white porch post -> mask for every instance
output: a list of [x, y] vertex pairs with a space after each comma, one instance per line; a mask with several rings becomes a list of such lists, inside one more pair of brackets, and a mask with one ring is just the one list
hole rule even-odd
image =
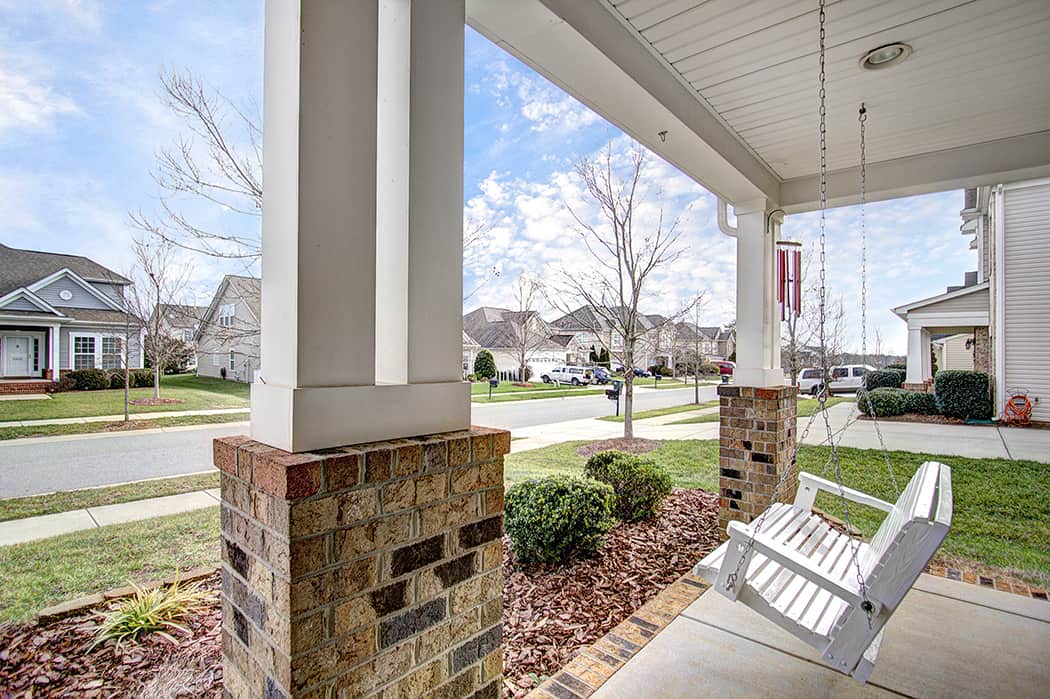
[[461, 382], [461, 328], [463, 56], [464, 0], [374, 0], [365, 3], [267, 2], [265, 35], [265, 201], [263, 225], [261, 368], [252, 393], [252, 437], [290, 452], [469, 427], [469, 388]]
[[52, 372], [52, 380], [56, 382], [60, 380], [60, 326], [56, 325], [52, 325], [49, 329], [49, 340], [48, 344], [49, 360], [49, 367]]
[[917, 384], [923, 382], [922, 343], [922, 337], [923, 331], [920, 325], [909, 323], [908, 330], [908, 342], [906, 372], [906, 376], [905, 383]]
[[776, 306], [775, 285], [776, 281], [774, 265], [776, 232], [780, 219], [774, 218], [771, 229], [767, 230], [766, 222], [769, 215], [768, 202], [764, 199], [735, 203], [734, 208], [737, 219], [736, 235], [737, 243], [737, 278], [736, 367], [733, 380], [737, 385], [761, 387], [783, 386], [783, 373], [780, 363], [780, 324]]
[[931, 359], [932, 350], [931, 335], [928, 329], [922, 328], [920, 332], [920, 355], [923, 381], [930, 379], [933, 377]]

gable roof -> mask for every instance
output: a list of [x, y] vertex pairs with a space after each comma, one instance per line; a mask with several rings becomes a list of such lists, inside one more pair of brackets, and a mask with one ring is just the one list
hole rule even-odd
[[550, 326], [536, 311], [520, 312], [491, 307], [481, 307], [463, 316], [464, 333], [475, 340], [482, 347], [494, 349], [515, 347], [518, 343], [518, 328], [522, 316], [527, 316], [538, 324], [540, 333], [544, 334], [546, 342], [541, 347], [565, 347], [560, 342], [552, 339], [553, 333]]
[[164, 319], [171, 325], [180, 321], [193, 324], [197, 324], [201, 321], [208, 310], [210, 306], [202, 306], [178, 304], [158, 304], [150, 318], [151, 322], [155, 316], [159, 312]]
[[211, 321], [218, 307], [219, 302], [228, 288], [232, 289], [233, 293], [243, 301], [257, 322], [261, 321], [260, 309], [261, 299], [261, 278], [235, 275], [225, 275], [218, 287], [209, 305], [201, 316], [201, 321], [195, 334], [194, 340], [198, 340]]
[[18, 249], [0, 244], [0, 297], [18, 288], [27, 287], [39, 280], [66, 269], [87, 281], [126, 285], [132, 283], [127, 278], [83, 256]]
[[980, 284], [958, 288], [936, 296], [930, 297], [916, 301], [893, 308], [891, 311], [901, 318], [907, 320], [907, 316], [909, 312], [934, 305], [943, 302], [979, 292], [985, 291], [989, 289], [989, 282], [986, 281]]

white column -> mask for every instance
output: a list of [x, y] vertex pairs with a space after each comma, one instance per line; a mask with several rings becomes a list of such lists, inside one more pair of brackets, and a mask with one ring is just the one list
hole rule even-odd
[[734, 372], [734, 383], [746, 386], [770, 387], [783, 385], [783, 372], [780, 366], [780, 327], [775, 288], [775, 232], [767, 229], [768, 202], [763, 199], [733, 204], [737, 220], [737, 277], [736, 368]]
[[908, 340], [906, 374], [905, 383], [921, 383], [923, 379], [923, 373], [922, 350], [923, 345], [922, 340], [923, 331], [920, 325], [909, 322], [908, 327]]
[[49, 340], [48, 344], [49, 352], [49, 366], [52, 370], [52, 380], [57, 382], [60, 378], [60, 326], [56, 325], [51, 325], [49, 331]]
[[469, 388], [460, 381], [461, 344], [463, 0], [363, 0], [356, 2], [270, 2], [266, 3], [264, 135], [265, 195], [263, 225], [261, 368], [252, 393], [252, 434], [257, 440], [285, 450], [298, 451], [469, 427]]
[[933, 375], [931, 358], [932, 352], [931, 336], [929, 329], [923, 328], [920, 332], [920, 355], [923, 380], [931, 379]]

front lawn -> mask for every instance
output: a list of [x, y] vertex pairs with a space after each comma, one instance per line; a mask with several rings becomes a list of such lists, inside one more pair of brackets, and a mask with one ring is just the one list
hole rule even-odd
[[0, 548], [0, 623], [27, 620], [43, 608], [66, 600], [123, 586], [130, 580], [142, 583], [182, 570], [209, 565], [218, 565], [220, 558], [220, 532], [219, 507], [214, 507], [140, 522], [111, 526]]
[[[797, 418], [807, 418], [818, 412], [819, 402], [814, 399], [803, 399], [797, 401]], [[691, 424], [719, 422], [719, 413], [713, 413], [711, 414], [696, 416], [671, 423], [676, 425], [685, 424]], [[852, 397], [829, 397], [826, 404], [828, 408], [843, 402], [850, 402], [854, 400]], [[717, 401], [712, 404], [717, 405]]]
[[[718, 399], [697, 404], [693, 403], [677, 406], [668, 407], [635, 412], [633, 416], [635, 420], [651, 418], [665, 415], [695, 411], [720, 405]], [[612, 422], [624, 422], [623, 414], [619, 416], [613, 415], [611, 416], [603, 416], [596, 419]], [[686, 420], [671, 424], [681, 424], [687, 422]]]
[[248, 421], [249, 413], [246, 409], [244, 412], [166, 417], [113, 422], [82, 422], [66, 424], [54, 424], [8, 427], [0, 428], [0, 441], [4, 440], [95, 433], [151, 429]]
[[[936, 460], [950, 465], [953, 471], [954, 517], [951, 531], [939, 553], [976, 561], [989, 566], [1016, 570], [1043, 583], [1050, 574], [1050, 548], [1045, 541], [1050, 527], [1050, 481], [1046, 477], [1046, 465], [1034, 462], [942, 456], [891, 451], [891, 462], [901, 489], [923, 461]], [[717, 489], [718, 442], [714, 440], [670, 441], [645, 455], [668, 468], [676, 487]], [[581, 476], [585, 459], [575, 451], [583, 443], [577, 441], [505, 456], [505, 479], [508, 486], [523, 479], [557, 473], [568, 473]], [[892, 502], [897, 500], [881, 452], [842, 447], [839, 451], [844, 481], [847, 485]], [[799, 468], [821, 475], [829, 449], [805, 444], [799, 452]], [[852, 522], [869, 538], [881, 523], [881, 512], [853, 505], [850, 511]], [[843, 517], [837, 498], [822, 493], [816, 504], [835, 516]]]
[[[49, 400], [7, 401], [0, 403], [0, 421], [30, 420], [117, 415], [123, 413], [124, 393], [122, 389], [96, 391], [73, 391], [53, 394]], [[218, 408], [249, 408], [249, 384], [185, 374], [162, 377], [161, 392], [162, 397], [182, 400], [184, 402], [152, 406], [130, 406], [130, 413], [213, 409]], [[153, 397], [153, 388], [131, 388], [131, 399], [144, 399]]]
[[511, 402], [529, 400], [581, 396], [603, 394], [606, 387], [601, 386], [595, 387], [585, 385], [580, 387], [562, 386], [550, 386], [544, 389], [519, 389], [515, 391], [508, 391], [500, 392], [494, 389], [492, 399], [488, 397], [487, 386], [484, 392], [474, 393], [472, 387], [472, 403], [484, 403]]
[[210, 489], [219, 488], [219, 473], [213, 472], [136, 482], [120, 485], [59, 492], [49, 494], [0, 500], [0, 522], [80, 509]]

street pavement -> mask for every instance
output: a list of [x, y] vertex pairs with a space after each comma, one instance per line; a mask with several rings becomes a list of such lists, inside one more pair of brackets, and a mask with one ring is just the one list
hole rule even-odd
[[[185, 427], [106, 434], [82, 435], [36, 439], [0, 441], [0, 498], [16, 497], [205, 471], [212, 468], [212, 440], [216, 437], [247, 433], [247, 422], [209, 426]], [[473, 405], [472, 424], [513, 430], [531, 426], [610, 415], [615, 412], [615, 405], [601, 394], [587, 396]], [[636, 411], [683, 404], [692, 401], [693, 389], [641, 389], [635, 393]], [[715, 386], [701, 386], [701, 401], [715, 398]]]

